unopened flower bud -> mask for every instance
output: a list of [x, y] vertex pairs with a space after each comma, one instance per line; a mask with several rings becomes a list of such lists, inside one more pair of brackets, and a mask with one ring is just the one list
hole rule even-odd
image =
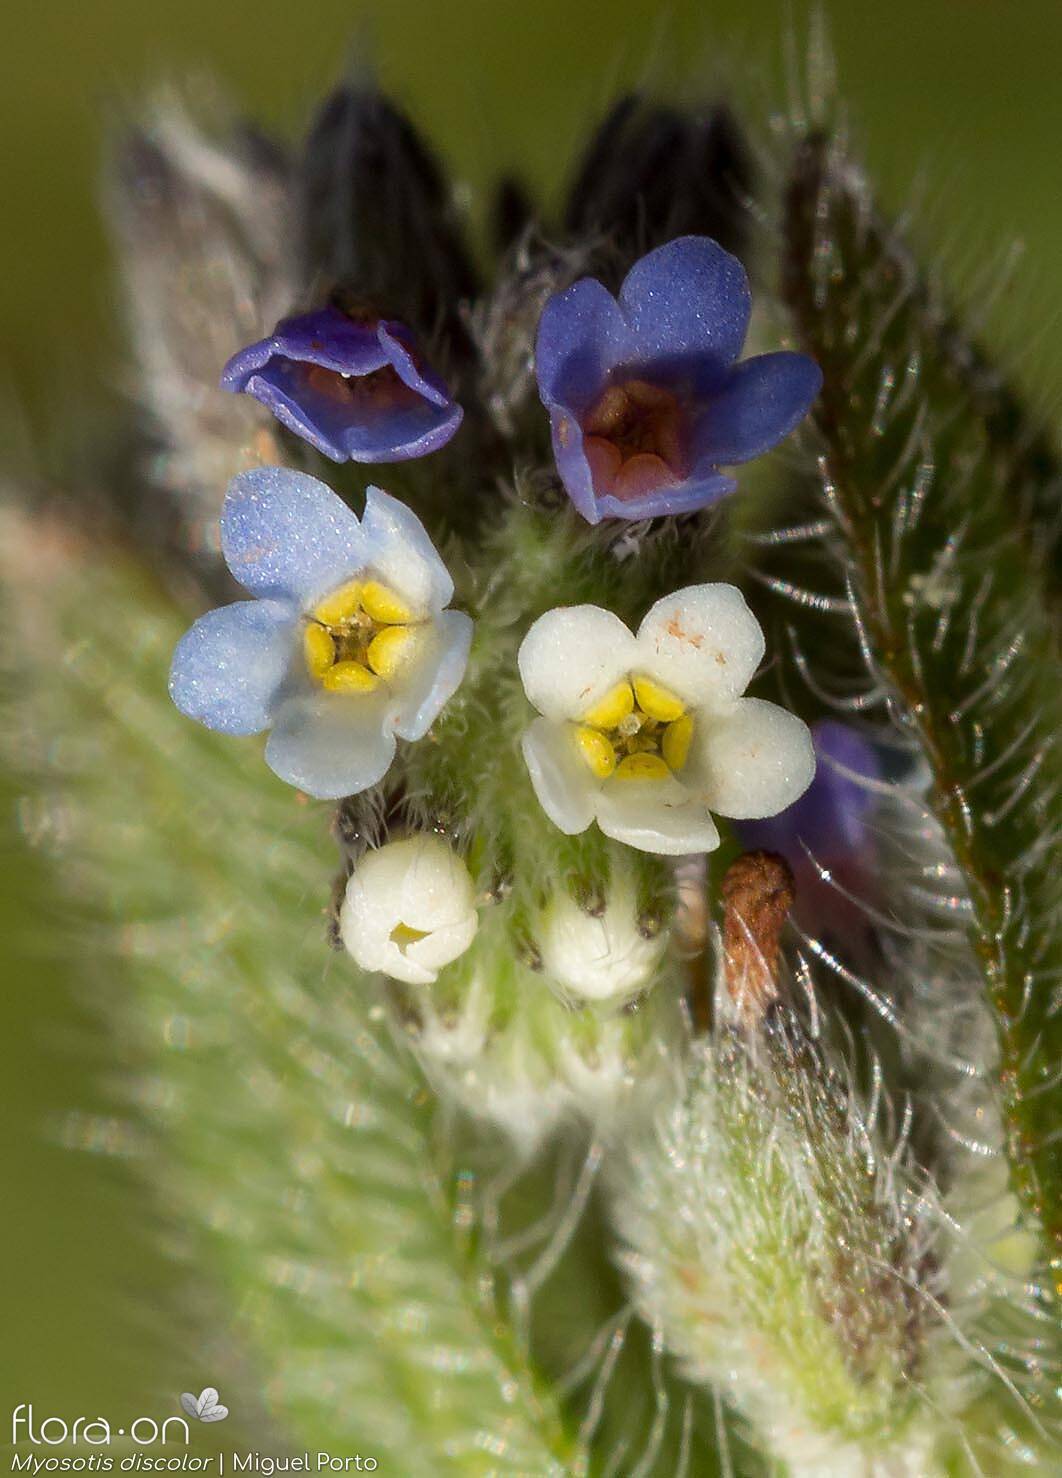
[[472, 879], [463, 861], [439, 838], [426, 834], [387, 844], [365, 855], [352, 873], [340, 913], [339, 928], [343, 943], [358, 965], [413, 985], [432, 984], [441, 969], [463, 954], [477, 933], [478, 921]]
[[603, 909], [587, 910], [565, 892], [556, 892], [543, 912], [537, 937], [544, 969], [564, 991], [588, 1000], [602, 1001], [629, 996], [650, 983], [666, 944], [666, 932], [642, 928], [632, 878], [622, 874], [607, 891]]

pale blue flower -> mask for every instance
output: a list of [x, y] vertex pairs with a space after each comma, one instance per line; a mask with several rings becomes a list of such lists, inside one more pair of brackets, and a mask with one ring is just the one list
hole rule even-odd
[[170, 693], [178, 709], [210, 728], [231, 735], [251, 735], [271, 728], [265, 760], [282, 779], [313, 796], [333, 799], [365, 790], [384, 777], [396, 752], [396, 737], [415, 741], [423, 736], [463, 679], [473, 627], [468, 615], [447, 609], [454, 584], [421, 523], [408, 508], [378, 488], [369, 488], [361, 521], [327, 486], [307, 475], [278, 466], [238, 474], [228, 489], [221, 518], [222, 549], [232, 574], [255, 599], [210, 611], [195, 623], [177, 646], [170, 677]]

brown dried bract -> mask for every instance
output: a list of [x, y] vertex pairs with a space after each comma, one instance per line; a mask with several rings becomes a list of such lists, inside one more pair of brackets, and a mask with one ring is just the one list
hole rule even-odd
[[723, 932], [725, 979], [728, 994], [741, 1018], [749, 1023], [760, 1019], [768, 1005], [777, 998], [777, 977], [781, 933], [795, 899], [795, 885], [790, 867], [782, 857], [764, 850], [745, 853], [730, 866], [723, 879], [721, 893], [724, 905]]

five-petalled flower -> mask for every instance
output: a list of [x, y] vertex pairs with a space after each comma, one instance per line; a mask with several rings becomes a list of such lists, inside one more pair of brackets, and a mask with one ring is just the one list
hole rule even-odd
[[464, 862], [440, 837], [424, 834], [392, 842], [366, 853], [356, 865], [348, 882], [339, 918], [340, 935], [349, 953], [361, 967], [417, 986], [433, 983], [442, 968], [463, 954], [479, 929], [473, 881]]
[[764, 655], [764, 635], [739, 590], [727, 584], [708, 584], [684, 588], [656, 602], [634, 635], [616, 615], [592, 605], [554, 608], [535, 621], [519, 649], [518, 664], [526, 694], [540, 714], [523, 736], [523, 753], [537, 797], [550, 819], [566, 834], [582, 832], [594, 819], [607, 835], [643, 851], [675, 855], [711, 851], [720, 841], [711, 811], [732, 818], [766, 817], [784, 809], [804, 792], [815, 774], [811, 735], [803, 721], [771, 702], [742, 696]]
[[423, 362], [410, 330], [398, 321], [366, 316], [358, 318], [331, 306], [281, 321], [270, 336], [239, 351], [226, 365], [221, 378], [222, 389], [251, 394], [267, 406], [283, 424], [331, 460], [373, 463], [408, 460], [442, 448], [456, 432], [463, 416], [441, 379]]
[[708, 237], [686, 236], [661, 246], [638, 261], [627, 275], [615, 299], [597, 279], [584, 278], [548, 301], [537, 334], [536, 370], [541, 398], [550, 415], [554, 453], [560, 477], [576, 509], [592, 524], [606, 517], [639, 519], [700, 509], [735, 489], [735, 480], [718, 469], [749, 461], [780, 442], [805, 416], [821, 385], [821, 373], [812, 359], [794, 352], [773, 352], [735, 363], [746, 337], [751, 307], [748, 279], [740, 262]]
[[264, 758], [281, 779], [318, 798], [337, 798], [365, 790], [382, 778], [395, 756], [396, 738], [421, 739], [463, 679], [473, 625], [467, 614], [447, 609], [454, 583], [416, 515], [383, 491], [370, 487], [361, 521], [326, 485], [304, 474], [278, 466], [238, 474], [226, 494], [221, 521], [222, 550], [235, 579], [256, 598], [209, 611], [184, 635], [174, 655], [169, 690], [178, 709], [210, 728], [232, 735], [249, 735], [271, 728]]

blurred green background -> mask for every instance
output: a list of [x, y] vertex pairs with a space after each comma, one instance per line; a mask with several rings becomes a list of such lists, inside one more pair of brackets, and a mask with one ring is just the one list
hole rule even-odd
[[[0, 331], [5, 375], [38, 427], [72, 413], [121, 375], [121, 337], [104, 233], [94, 205], [101, 140], [107, 121], [151, 84], [191, 69], [215, 71], [253, 115], [284, 130], [295, 129], [355, 48], [374, 59], [382, 81], [406, 103], [477, 199], [490, 178], [514, 163], [542, 193], [555, 191], [583, 133], [618, 88], [637, 80], [662, 89], [722, 91], [739, 68], [768, 107], [786, 99], [786, 50], [803, 55], [807, 14], [779, 0], [722, 0], [657, 7], [642, 0], [533, 0], [398, 0], [358, 5], [355, 0], [154, 1], [43, 0], [5, 28], [0, 114], [0, 195], [5, 207], [0, 253]], [[4, 1199], [0, 1443], [7, 1443], [9, 1407], [31, 1399], [41, 1414], [169, 1412], [176, 1392], [209, 1375], [199, 1352], [226, 1337], [217, 1310], [190, 1308], [154, 1232], [152, 1204], [121, 1157], [72, 1151], [69, 1142], [116, 1146], [105, 1123], [68, 1116], [106, 1110], [103, 1088], [111, 1046], [66, 972], [50, 963], [52, 918], [44, 863], [22, 849], [33, 809], [10, 790], [0, 940], [7, 959], [0, 1008]], [[1057, 417], [1062, 378], [1060, 185], [1062, 2], [1055, 0], [832, 0], [824, 6], [856, 137], [888, 203], [899, 209], [914, 202], [914, 229], [958, 294], [980, 305], [1011, 242], [1025, 253], [988, 310], [987, 334], [1006, 350], [1045, 416]], [[90, 945], [68, 941], [70, 956]]]

